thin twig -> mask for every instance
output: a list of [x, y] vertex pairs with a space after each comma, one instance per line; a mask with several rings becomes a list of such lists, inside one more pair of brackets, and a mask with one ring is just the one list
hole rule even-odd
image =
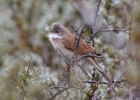
[[109, 88], [101, 94], [99, 96], [95, 97], [97, 100], [100, 100], [102, 96], [106, 94], [107, 92], [111, 90], [111, 88]]
[[93, 80], [91, 81], [81, 81], [84, 83], [91, 83], [98, 84], [96, 83], [100, 84], [104, 84], [108, 85], [117, 84], [123, 82], [127, 82], [125, 80], [121, 80], [112, 82], [113, 83], [104, 82], [100, 82], [98, 83], [97, 81]]
[[87, 42], [91, 41], [92, 39], [95, 35], [97, 33], [96, 28], [96, 19], [97, 19], [100, 6], [100, 5], [102, 1], [103, 0], [99, 0], [99, 3], [98, 3], [95, 15], [93, 25], [94, 33], [88, 38]]
[[79, 36], [77, 40], [77, 37], [75, 37], [74, 46], [74, 54], [76, 57], [75, 58], [77, 59], [77, 55], [78, 51], [77, 53], [78, 49], [78, 48], [80, 41], [81, 38], [83, 33], [84, 33], [84, 30], [86, 26], [86, 24], [85, 24], [80, 33], [79, 35], [78, 32], [76, 34]]
[[87, 73], [77, 62], [78, 67], [79, 66], [86, 76], [88, 76], [88, 78], [94, 81]]
[[[50, 79], [54, 86], [56, 86], [53, 80], [50, 78]], [[56, 87], [57, 91], [59, 91], [58, 87], [57, 89]]]
[[98, 31], [101, 32], [114, 32], [112, 31], [116, 32], [123, 31], [121, 32], [126, 32], [130, 30], [131, 29], [125, 28], [127, 29], [122, 29], [118, 28], [120, 29], [102, 29]]
[[124, 0], [131, 8], [133, 7], [128, 1]]
[[58, 95], [64, 92], [65, 91], [66, 91], [71, 88], [74, 87], [72, 86], [76, 84], [76, 82], [72, 84], [68, 87], [66, 87], [60, 90], [54, 94], [50, 97], [46, 98], [47, 100], [51, 100], [57, 96]]

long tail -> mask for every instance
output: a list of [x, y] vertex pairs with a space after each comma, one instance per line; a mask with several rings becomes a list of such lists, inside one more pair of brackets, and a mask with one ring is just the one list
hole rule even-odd
[[90, 58], [90, 61], [98, 72], [107, 80], [105, 81], [111, 82], [111, 81], [105, 72], [103, 71], [94, 58]]

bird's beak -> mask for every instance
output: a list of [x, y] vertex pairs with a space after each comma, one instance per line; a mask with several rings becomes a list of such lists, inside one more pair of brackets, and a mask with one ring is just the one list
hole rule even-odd
[[49, 32], [52, 32], [52, 30], [49, 30]]
[[49, 32], [49, 34], [53, 32], [52, 30], [47, 31]]

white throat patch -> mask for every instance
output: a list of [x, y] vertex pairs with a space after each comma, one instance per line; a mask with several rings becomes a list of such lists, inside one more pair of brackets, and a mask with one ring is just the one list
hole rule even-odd
[[53, 33], [54, 34], [50, 33], [48, 36], [50, 40], [54, 38], [55, 39], [60, 39], [63, 38], [58, 35]]
[[50, 40], [54, 47], [55, 49], [57, 46], [57, 44], [52, 40], [55, 39], [59, 39], [63, 38], [58, 35], [53, 33], [50, 33], [48, 36]]

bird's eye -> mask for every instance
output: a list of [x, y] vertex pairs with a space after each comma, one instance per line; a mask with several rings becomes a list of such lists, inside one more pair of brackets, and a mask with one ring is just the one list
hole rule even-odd
[[59, 30], [57, 30], [56, 33], [59, 33]]

